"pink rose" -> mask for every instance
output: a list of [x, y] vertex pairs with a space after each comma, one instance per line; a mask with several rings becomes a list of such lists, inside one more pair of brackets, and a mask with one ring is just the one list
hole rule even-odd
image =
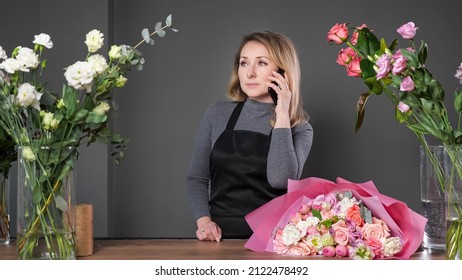
[[347, 40], [349, 35], [349, 32], [346, 23], [340, 24], [336, 23], [329, 31], [327, 35], [327, 39], [326, 39], [329, 43], [333, 42], [337, 44], [341, 44]]
[[327, 246], [323, 247], [322, 251], [322, 255], [324, 255], [326, 257], [334, 257], [336, 253], [335, 247], [333, 246]]
[[360, 64], [361, 59], [362, 58], [358, 57], [354, 59], [353, 59], [347, 67], [347, 75], [353, 77], [360, 77], [362, 72], [361, 73]]
[[405, 91], [409, 92], [414, 90], [415, 89], [415, 85], [411, 77], [407, 76], [402, 81], [400, 85], [400, 91], [406, 92]]
[[291, 255], [300, 256], [305, 256], [316, 255], [317, 251], [315, 247], [311, 244], [304, 240], [299, 241], [296, 245], [290, 246], [287, 252], [287, 254]]
[[347, 209], [346, 216], [347, 219], [351, 221], [357, 226], [362, 226], [364, 222], [364, 221], [361, 217], [360, 210], [359, 206], [355, 204], [351, 207]]
[[408, 22], [397, 29], [397, 32], [405, 39], [413, 39], [415, 35], [418, 28], [417, 26], [416, 28], [414, 22]]
[[[352, 34], [351, 40], [350, 38], [350, 42], [354, 45], [358, 44], [357, 43], [357, 40], [359, 35], [360, 34], [356, 31]], [[367, 25], [366, 24], [362, 24], [361, 26], [356, 27], [356, 30], [362, 30], [360, 29], [367, 28]]]
[[352, 58], [355, 54], [353, 50], [351, 48], [347, 48], [345, 49], [341, 49], [338, 54], [336, 61], [340, 66], [344, 66], [349, 64]]
[[391, 69], [391, 65], [390, 56], [389, 54], [383, 54], [376, 62], [376, 70], [377, 74], [376, 76], [377, 80], [384, 78], [388, 75]]
[[342, 257], [348, 256], [349, 251], [347, 246], [343, 245], [337, 245], [335, 248], [336, 254], [337, 256]]
[[380, 220], [382, 222], [377, 222], [373, 220], [374, 223], [370, 224], [371, 223], [365, 223], [363, 227], [362, 226], [361, 231], [365, 240], [368, 240], [372, 238], [380, 239], [381, 238], [386, 238], [390, 236], [389, 229], [387, 225]]
[[399, 111], [403, 113], [407, 113], [410, 109], [410, 106], [400, 101], [397, 107]]
[[331, 226], [334, 232], [334, 234], [333, 234], [335, 242], [340, 245], [347, 245], [349, 241], [349, 235], [350, 237], [348, 226], [347, 228], [346, 224], [344, 220], [340, 220]]

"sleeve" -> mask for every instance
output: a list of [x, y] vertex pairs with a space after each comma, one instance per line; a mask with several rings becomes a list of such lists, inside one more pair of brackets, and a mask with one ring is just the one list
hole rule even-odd
[[209, 187], [210, 173], [209, 164], [211, 149], [211, 137], [213, 114], [213, 106], [210, 106], [202, 118], [199, 125], [197, 132], [195, 144], [193, 151], [192, 157], [186, 177], [186, 193], [192, 214], [196, 221], [199, 217], [210, 216], [209, 205], [209, 193], [208, 189]]
[[267, 178], [270, 185], [276, 189], [282, 189], [287, 188], [288, 179], [298, 180], [302, 173], [304, 165], [311, 149], [313, 138], [313, 130], [308, 121], [292, 128], [279, 128], [273, 129], [267, 165]]

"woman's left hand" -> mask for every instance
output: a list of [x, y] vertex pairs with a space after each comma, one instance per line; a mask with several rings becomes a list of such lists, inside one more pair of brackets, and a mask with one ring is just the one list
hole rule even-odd
[[284, 76], [273, 70], [273, 75], [269, 77], [270, 81], [273, 81], [277, 83], [277, 85], [271, 82], [268, 82], [268, 86], [274, 89], [278, 96], [277, 104], [275, 108], [276, 118], [275, 128], [280, 127], [285, 127], [289, 128], [290, 124], [289, 111], [292, 94], [289, 87], [288, 83]]

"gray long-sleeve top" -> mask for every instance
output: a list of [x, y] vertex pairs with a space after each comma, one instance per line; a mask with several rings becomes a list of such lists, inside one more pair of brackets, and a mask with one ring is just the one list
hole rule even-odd
[[[267, 179], [272, 188], [283, 189], [287, 187], [288, 179], [299, 179], [311, 148], [313, 136], [313, 130], [309, 122], [304, 122], [292, 128], [272, 128], [270, 121], [274, 116], [274, 103], [263, 103], [247, 99], [235, 126], [234, 130], [248, 130], [269, 135], [272, 129], [271, 142], [267, 162]], [[192, 213], [195, 219], [205, 216], [210, 216], [209, 205], [210, 157], [213, 146], [218, 138], [225, 129], [231, 114], [237, 103], [230, 101], [217, 101], [208, 108], [201, 121], [198, 129], [192, 158], [186, 178], [186, 192]]]

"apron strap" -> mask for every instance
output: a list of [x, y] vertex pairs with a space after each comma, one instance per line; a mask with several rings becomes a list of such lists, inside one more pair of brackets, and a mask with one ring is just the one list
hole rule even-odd
[[238, 103], [232, 113], [232, 114], [229, 119], [226, 128], [226, 130], [234, 130], [234, 127], [239, 117], [241, 111], [244, 105], [244, 102], [239, 102], [241, 103]]

